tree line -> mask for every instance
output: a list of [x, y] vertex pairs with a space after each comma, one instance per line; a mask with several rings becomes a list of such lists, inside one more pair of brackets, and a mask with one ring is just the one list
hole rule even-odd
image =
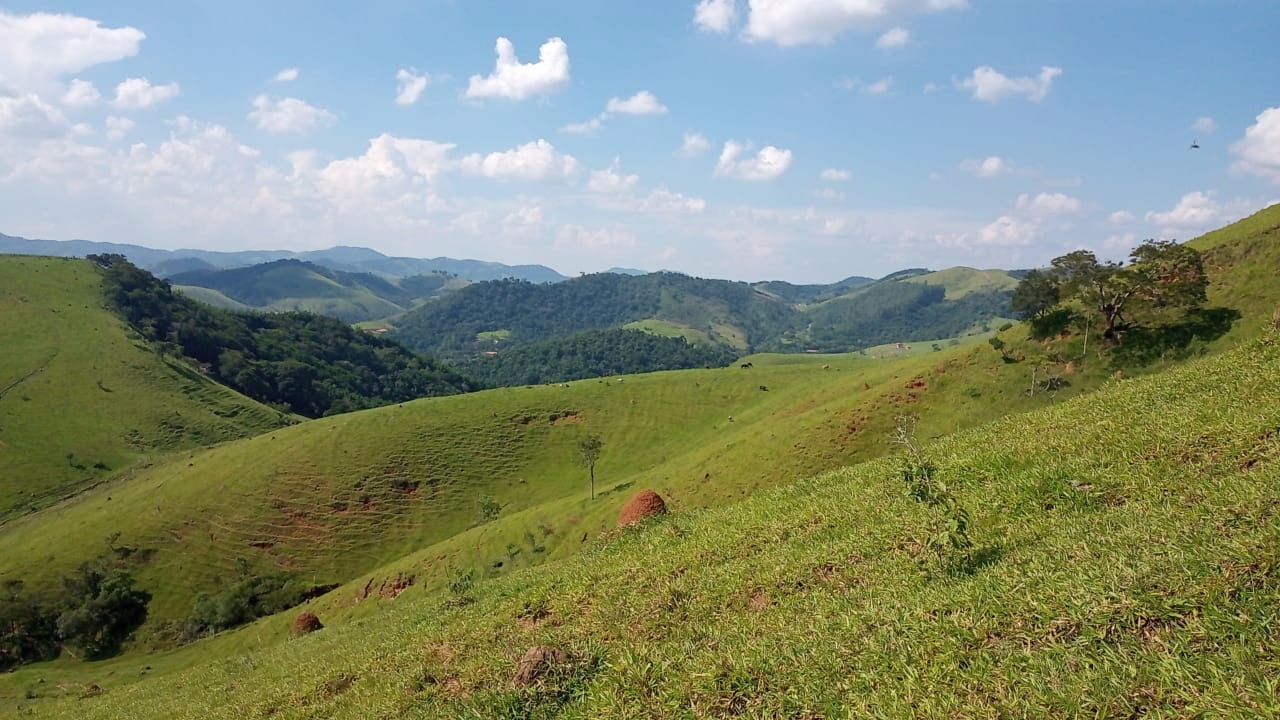
[[523, 346], [502, 349], [492, 356], [483, 356], [458, 363], [459, 370], [492, 386], [504, 386], [568, 381], [586, 378], [677, 369], [725, 366], [735, 358], [735, 354], [723, 348], [689, 344], [683, 337], [665, 337], [630, 329], [611, 329], [590, 331]]
[[1089, 250], [1076, 250], [1053, 259], [1049, 267], [1028, 271], [1015, 290], [1011, 303], [1016, 315], [1029, 323], [1031, 337], [1042, 339], [1070, 331], [1083, 336], [1086, 352], [1091, 338], [1098, 338], [1116, 365], [1142, 365], [1162, 358], [1182, 357], [1227, 332], [1241, 313], [1228, 307], [1206, 307], [1209, 279], [1200, 253], [1192, 247], [1169, 240], [1146, 240], [1131, 251], [1127, 262], [1101, 261]]
[[850, 351], [888, 342], [922, 340], [953, 336], [994, 317], [1009, 315], [1009, 291], [976, 292], [954, 301], [946, 301], [944, 288], [889, 279], [872, 283], [850, 282], [821, 287], [826, 292], [854, 292], [807, 308], [794, 305], [787, 297], [800, 297], [795, 287], [764, 286], [772, 291], [789, 290], [783, 299], [747, 283], [696, 278], [676, 273], [667, 272], [636, 276], [601, 273], [543, 285], [517, 280], [479, 282], [408, 312], [397, 321], [396, 337], [408, 346], [450, 360], [470, 357], [492, 347], [483, 338], [485, 334], [502, 329], [504, 346], [526, 345], [588, 331], [615, 328], [633, 322], [656, 318], [695, 328], [727, 347], [725, 332], [740, 332], [747, 352], [786, 351], [814, 348], [832, 351]]
[[85, 564], [61, 580], [59, 588], [42, 593], [28, 592], [22, 579], [9, 579], [0, 584], [0, 673], [24, 664], [57, 658], [65, 650], [89, 660], [105, 658], [118, 653], [124, 641], [146, 619], [151, 593], [136, 587], [132, 575], [118, 563], [99, 560]]
[[336, 319], [303, 312], [269, 313], [234, 312], [210, 307], [175, 292], [169, 282], [133, 265], [123, 255], [89, 255], [102, 274], [107, 304], [162, 353], [182, 356], [195, 362], [213, 378], [254, 399], [289, 412], [314, 417], [389, 404], [427, 396], [453, 394], [477, 389], [478, 385], [445, 365], [407, 350], [394, 341], [359, 331]]

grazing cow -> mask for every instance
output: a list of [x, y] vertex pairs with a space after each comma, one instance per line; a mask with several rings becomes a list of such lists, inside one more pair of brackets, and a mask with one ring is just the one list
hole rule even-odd
[[758, 386], [760, 391], [768, 391], [768, 390], [767, 386], [762, 384]]
[[752, 362], [745, 362], [740, 365], [741, 369], [745, 369], [752, 368], [753, 366]]
[[821, 367], [821, 369], [826, 370], [830, 369], [830, 365], [828, 364], [823, 364]]

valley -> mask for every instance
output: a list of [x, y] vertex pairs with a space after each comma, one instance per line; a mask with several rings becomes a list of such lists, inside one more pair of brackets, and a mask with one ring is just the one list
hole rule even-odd
[[[39, 595], [87, 561], [123, 566], [150, 595], [146, 618], [116, 658], [90, 662], [67, 656], [0, 674], [0, 703], [44, 714], [172, 716], [174, 683], [192, 689], [190, 716], [362, 716], [374, 705], [389, 713], [498, 714], [501, 708], [612, 715], [646, 697], [653, 708], [733, 704], [744, 682], [742, 699], [770, 712], [834, 707], [857, 686], [870, 702], [896, 707], [869, 682], [873, 673], [919, 667], [933, 713], [984, 703], [1010, 711], [1057, 708], [1055, 697], [1031, 690], [977, 697], [952, 682], [947, 668], [896, 646], [862, 652], [843, 681], [835, 682], [837, 645], [885, 642], [875, 634], [818, 633], [834, 644], [813, 655], [803, 648], [822, 623], [890, 624], [938, 657], [945, 647], [982, 662], [1006, 656], [1002, 639], [966, 646], [963, 634], [1022, 622], [1044, 636], [1030, 662], [1007, 665], [1008, 680], [1061, 673], [1058, 663], [1092, 663], [1088, 683], [1119, 683], [1106, 648], [1142, 657], [1143, 640], [1099, 593], [1107, 586], [1145, 608], [1170, 590], [1143, 580], [1169, 574], [1185, 577], [1182, 611], [1147, 608], [1168, 643], [1198, 632], [1224, 632], [1204, 616], [1219, 591], [1201, 565], [1226, 562], [1225, 547], [1247, 548], [1232, 563], [1266, 563], [1268, 522], [1207, 534], [1232, 513], [1265, 514], [1276, 460], [1271, 312], [1279, 301], [1253, 261], [1271, 256], [1278, 208], [1197, 240], [1211, 276], [1208, 315], [1228, 307], [1241, 318], [1222, 331], [1185, 325], [1190, 336], [1147, 338], [1155, 357], [1129, 366], [1074, 333], [1035, 340], [1026, 324], [1007, 323], [985, 335], [869, 347], [862, 353], [754, 353], [722, 366], [522, 385], [402, 402], [310, 420], [271, 410], [267, 426], [238, 425], [242, 438], [202, 434], [100, 470], [98, 477], [31, 484], [35, 475], [16, 464], [8, 476], [21, 479], [0, 530], [0, 580], [22, 579], [24, 592]], [[86, 261], [4, 257], [15, 309], [67, 315], [140, 353], [126, 376], [106, 375], [105, 386], [171, 376], [221, 389], [196, 393], [160, 383], [130, 396], [189, 397], [198, 409], [255, 404], [135, 337], [93, 296], [98, 269]], [[931, 515], [902, 496], [900, 434], [905, 426], [965, 509], [975, 544], [962, 570], [929, 569], [919, 532]], [[199, 602], [254, 579], [287, 582], [325, 625], [314, 637], [289, 640], [295, 608], [200, 638]], [[565, 649], [565, 674], [528, 692], [507, 685], [514, 648], [541, 642]], [[671, 513], [636, 530], [613, 529], [620, 505], [643, 487], [657, 491]], [[1201, 564], [1181, 564], [1134, 543], [1148, 522], [1188, 539]], [[594, 500], [577, 449], [588, 435], [603, 439]], [[54, 335], [32, 345], [27, 357], [75, 358], [68, 338]], [[1059, 626], [1101, 635], [1104, 645], [1053, 640]], [[1013, 601], [1010, 588], [1033, 579], [1044, 586], [1033, 605]], [[76, 412], [96, 428], [114, 425], [100, 400]], [[1178, 700], [1224, 711], [1235, 706], [1203, 685], [1204, 694]], [[1202, 512], [1188, 515], [1161, 500], [1170, 492], [1202, 500]], [[1245, 646], [1227, 644], [1198, 662], [1224, 668]], [[670, 681], [710, 661], [724, 674], [677, 685]], [[1114, 710], [1134, 701], [1123, 682], [1097, 701]], [[954, 628], [910, 619], [955, 612], [971, 607]], [[36, 370], [8, 369], [20, 389], [58, 366]], [[5, 396], [0, 403], [11, 419], [40, 407]], [[1156, 697], [1183, 692], [1151, 666]], [[68, 461], [53, 450], [21, 458], [53, 468]], [[55, 424], [31, 413], [3, 428]], [[1081, 593], [1093, 599], [1079, 618], [1067, 602]], [[1065, 553], [1077, 559], [1075, 574], [1048, 561]], [[988, 285], [966, 273], [969, 295]], [[575, 701], [577, 683], [597, 689]]]

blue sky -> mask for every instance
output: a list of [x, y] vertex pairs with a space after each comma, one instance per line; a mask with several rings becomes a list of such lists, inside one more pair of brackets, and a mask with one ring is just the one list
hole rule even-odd
[[316, 249], [344, 243], [415, 257], [447, 256], [550, 265], [568, 274], [617, 266], [674, 270], [707, 277], [825, 282], [912, 267], [1030, 267], [1082, 246], [1117, 259], [1145, 237], [1189, 238], [1280, 200], [1280, 51], [1274, 41], [1280, 4], [1272, 1], [932, 0], [688, 0], [641, 3], [563, 2], [366, 2], [335, 9], [313, 3], [0, 2], [0, 232], [30, 237], [131, 242], [157, 247]]

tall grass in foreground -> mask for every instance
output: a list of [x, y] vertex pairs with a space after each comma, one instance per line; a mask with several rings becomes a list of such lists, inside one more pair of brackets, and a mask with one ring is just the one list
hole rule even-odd
[[[677, 515], [617, 534], [564, 562], [472, 585], [466, 605], [439, 594], [409, 593], [379, 614], [258, 652], [226, 658], [126, 685], [107, 682], [89, 697], [33, 706], [33, 715], [94, 718], [676, 717], [1264, 717], [1280, 714], [1280, 382], [1280, 341], [1274, 336], [1152, 378], [1117, 382], [1100, 392], [1032, 415], [1014, 416], [920, 449], [971, 515], [972, 562], [964, 572], [941, 575], [920, 570], [918, 533], [929, 521], [929, 507], [910, 499], [894, 458], [857, 465], [717, 509]], [[533, 644], [562, 648], [569, 658], [527, 688], [512, 684], [518, 658]]]

